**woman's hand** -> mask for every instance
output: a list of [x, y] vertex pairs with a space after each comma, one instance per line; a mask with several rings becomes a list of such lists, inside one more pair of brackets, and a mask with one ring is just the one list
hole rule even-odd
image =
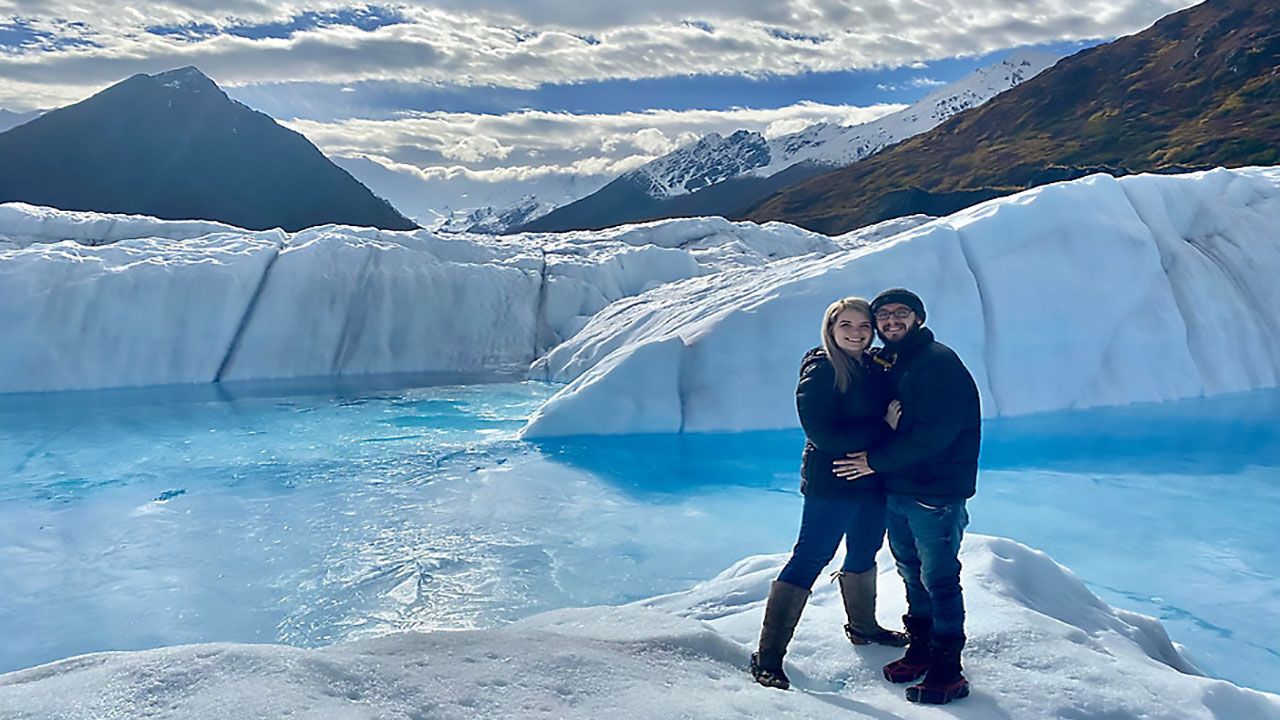
[[893, 399], [889, 404], [884, 417], [885, 422], [894, 430], [897, 430], [902, 414], [902, 407], [899, 400]]

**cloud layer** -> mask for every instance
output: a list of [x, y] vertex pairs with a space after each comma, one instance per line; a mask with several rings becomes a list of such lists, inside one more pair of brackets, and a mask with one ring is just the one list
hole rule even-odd
[[402, 81], [434, 84], [526, 88], [548, 83], [683, 76], [692, 74], [787, 75], [901, 65], [1045, 42], [1117, 36], [1139, 30], [1165, 14], [1193, 4], [1187, 0], [914, 0], [872, 0], [854, 5], [843, 0], [793, 0], [753, 2], [651, 0], [645, 3], [530, 2], [523, 0], [438, 0], [430, 5], [394, 3], [368, 5], [337, 2], [260, 2], [256, 0], [165, 0], [141, 6], [131, 0], [0, 0], [0, 106], [19, 110], [65, 104], [130, 75], [195, 64], [220, 83]]

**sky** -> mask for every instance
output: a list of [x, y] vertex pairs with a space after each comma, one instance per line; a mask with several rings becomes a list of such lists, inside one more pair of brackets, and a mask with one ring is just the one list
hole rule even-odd
[[431, 3], [267, 2], [256, 0], [164, 0], [142, 4], [126, 0], [0, 0], [0, 108], [19, 112], [73, 103], [131, 75], [196, 65], [236, 99], [297, 129], [368, 184], [415, 217], [426, 209], [501, 202], [526, 191], [551, 195], [578, 194], [709, 132], [751, 129], [778, 136], [817, 121], [864, 122], [879, 117], [1020, 47], [1031, 47], [1062, 55], [1142, 29], [1167, 14], [1194, 4], [1185, 0], [832, 0], [585, 2], [554, 0], [440, 0]]

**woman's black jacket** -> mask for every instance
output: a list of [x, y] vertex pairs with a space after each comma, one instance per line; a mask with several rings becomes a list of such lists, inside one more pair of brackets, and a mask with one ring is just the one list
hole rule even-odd
[[835, 370], [824, 349], [815, 348], [806, 353], [802, 361], [796, 399], [799, 418], [806, 435], [806, 443], [803, 454], [801, 491], [806, 495], [838, 497], [870, 492], [883, 492], [883, 486], [876, 476], [851, 481], [835, 477], [832, 462], [852, 452], [863, 451], [885, 438], [891, 430], [883, 419], [889, 398], [883, 374], [855, 362], [849, 387], [842, 393], [835, 386]]

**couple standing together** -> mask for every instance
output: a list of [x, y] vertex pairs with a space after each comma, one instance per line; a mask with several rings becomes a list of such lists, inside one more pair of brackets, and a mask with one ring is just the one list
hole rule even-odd
[[[822, 321], [822, 347], [808, 351], [802, 362], [796, 404], [806, 439], [802, 464], [803, 510], [798, 540], [786, 565], [771, 586], [757, 652], [751, 655], [751, 673], [760, 684], [785, 689], [790, 686], [782, 660], [815, 581], [845, 539], [846, 557], [837, 575], [847, 617], [846, 634], [854, 645], [877, 644], [907, 648], [903, 657], [883, 667], [884, 677], [892, 683], [913, 683], [905, 693], [909, 701], [942, 705], [970, 693], [959, 662], [965, 637], [958, 551], [967, 519], [966, 500], [975, 494], [980, 437], [980, 404], [976, 382], [955, 353], [924, 327], [926, 312], [920, 297], [908, 290], [896, 288], [881, 292], [871, 303], [859, 298], [840, 299], [828, 308]], [[876, 555], [888, 530], [889, 545], [906, 588], [905, 633], [882, 628], [875, 619]], [[881, 350], [870, 347], [877, 331], [885, 344]]]

